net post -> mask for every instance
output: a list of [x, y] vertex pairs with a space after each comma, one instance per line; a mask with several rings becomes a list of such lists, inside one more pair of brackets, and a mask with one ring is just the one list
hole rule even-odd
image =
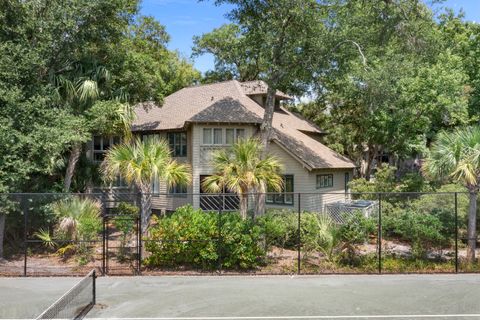
[[298, 236], [297, 243], [298, 241], [297, 254], [297, 272], [300, 276], [301, 272], [301, 202], [300, 204], [301, 199], [301, 195], [302, 194], [298, 193], [298, 222], [297, 220], [298, 226]]
[[454, 194], [454, 203], [455, 209], [454, 207], [455, 223], [455, 273], [458, 273], [459, 266], [458, 253], [458, 194], [456, 191]]
[[382, 274], [382, 195], [380, 192], [378, 195], [378, 234], [377, 238], [378, 246], [378, 274]]

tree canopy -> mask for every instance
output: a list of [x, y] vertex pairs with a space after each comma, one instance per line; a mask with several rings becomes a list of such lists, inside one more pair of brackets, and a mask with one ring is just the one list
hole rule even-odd
[[163, 97], [199, 79], [200, 75], [192, 66], [190, 62], [178, 53], [167, 49], [169, 38], [163, 26], [152, 18], [139, 15], [139, 0], [71, 0], [68, 5], [61, 1], [33, 1], [7, 0], [0, 4], [0, 147], [0, 191], [60, 191], [70, 152], [91, 138], [94, 133], [113, 133], [125, 119], [118, 114], [123, 105], [132, 105], [138, 101], [151, 100], [161, 103]]

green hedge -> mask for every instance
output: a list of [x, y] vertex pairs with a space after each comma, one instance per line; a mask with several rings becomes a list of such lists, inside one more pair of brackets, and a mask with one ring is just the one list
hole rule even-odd
[[172, 267], [183, 266], [196, 267], [204, 269], [214, 269], [220, 266], [229, 269], [251, 269], [256, 267], [264, 261], [266, 254], [261, 245], [261, 229], [250, 220], [242, 220], [238, 213], [224, 213], [220, 216], [217, 212], [206, 212], [194, 209], [190, 206], [185, 206], [178, 209], [171, 216], [155, 219], [155, 225], [150, 230], [149, 235], [145, 240], [146, 251], [150, 254], [146, 261], [147, 265], [153, 267]]

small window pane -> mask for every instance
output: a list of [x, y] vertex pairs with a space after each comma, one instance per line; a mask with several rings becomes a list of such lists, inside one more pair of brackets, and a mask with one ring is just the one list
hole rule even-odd
[[110, 139], [108, 138], [104, 138], [103, 141], [103, 150], [108, 150], [110, 147]]
[[221, 129], [214, 129], [214, 144], [222, 144], [223, 142], [222, 136], [223, 130]]
[[317, 175], [317, 181], [316, 185], [317, 189], [320, 188], [329, 188], [333, 187], [333, 175], [331, 174], [328, 174], [324, 175]]
[[203, 129], [203, 143], [206, 144], [212, 144], [212, 129]]
[[100, 136], [94, 136], [94, 150], [102, 150], [102, 137]]
[[237, 129], [236, 132], [237, 136], [236, 137], [237, 142], [240, 139], [244, 139], [245, 137], [245, 129]]
[[233, 144], [235, 142], [234, 139], [235, 138], [234, 135], [234, 129], [226, 129], [226, 144]]

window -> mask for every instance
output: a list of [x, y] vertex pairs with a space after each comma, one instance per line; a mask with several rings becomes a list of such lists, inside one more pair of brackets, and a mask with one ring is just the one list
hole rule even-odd
[[94, 136], [93, 139], [93, 160], [98, 163], [103, 161], [105, 157], [106, 153], [110, 147], [121, 142], [119, 137], [110, 137]]
[[203, 144], [212, 144], [213, 140], [212, 135], [212, 129], [208, 128], [204, 128], [203, 131]]
[[349, 172], [346, 172], [345, 175], [345, 193], [348, 193], [349, 189], [348, 184], [350, 180], [350, 177]]
[[236, 129], [236, 135], [235, 139], [236, 143], [239, 139], [244, 139], [245, 137], [245, 129]]
[[321, 175], [317, 175], [316, 180], [316, 187], [317, 189], [324, 188], [329, 188], [333, 187], [333, 174], [323, 174]]
[[187, 136], [186, 132], [169, 132], [168, 134], [167, 132], [167, 137], [170, 149], [173, 157], [186, 157], [187, 155]]
[[231, 128], [221, 129], [223, 128], [203, 128], [203, 145], [213, 145], [211, 144], [219, 145], [231, 145], [235, 143], [240, 139], [245, 137], [245, 129]]
[[158, 194], [160, 191], [160, 182], [158, 178], [159, 177], [155, 177], [153, 180], [152, 185], [152, 193], [154, 194]]
[[270, 192], [266, 197], [266, 203], [274, 204], [287, 205], [293, 205], [294, 201], [293, 198], [294, 198], [293, 194], [294, 190], [294, 175], [283, 175], [284, 184], [282, 192], [278, 193], [272, 193], [276, 191], [270, 189], [266, 191]]
[[226, 129], [226, 144], [232, 145], [235, 141], [235, 129]]
[[215, 128], [214, 130], [213, 128], [214, 136], [213, 143], [216, 144], [223, 144], [223, 130], [219, 128]]
[[168, 192], [170, 196], [177, 197], [186, 197], [187, 195], [187, 186], [185, 185], [174, 185], [176, 186], [170, 186]]

